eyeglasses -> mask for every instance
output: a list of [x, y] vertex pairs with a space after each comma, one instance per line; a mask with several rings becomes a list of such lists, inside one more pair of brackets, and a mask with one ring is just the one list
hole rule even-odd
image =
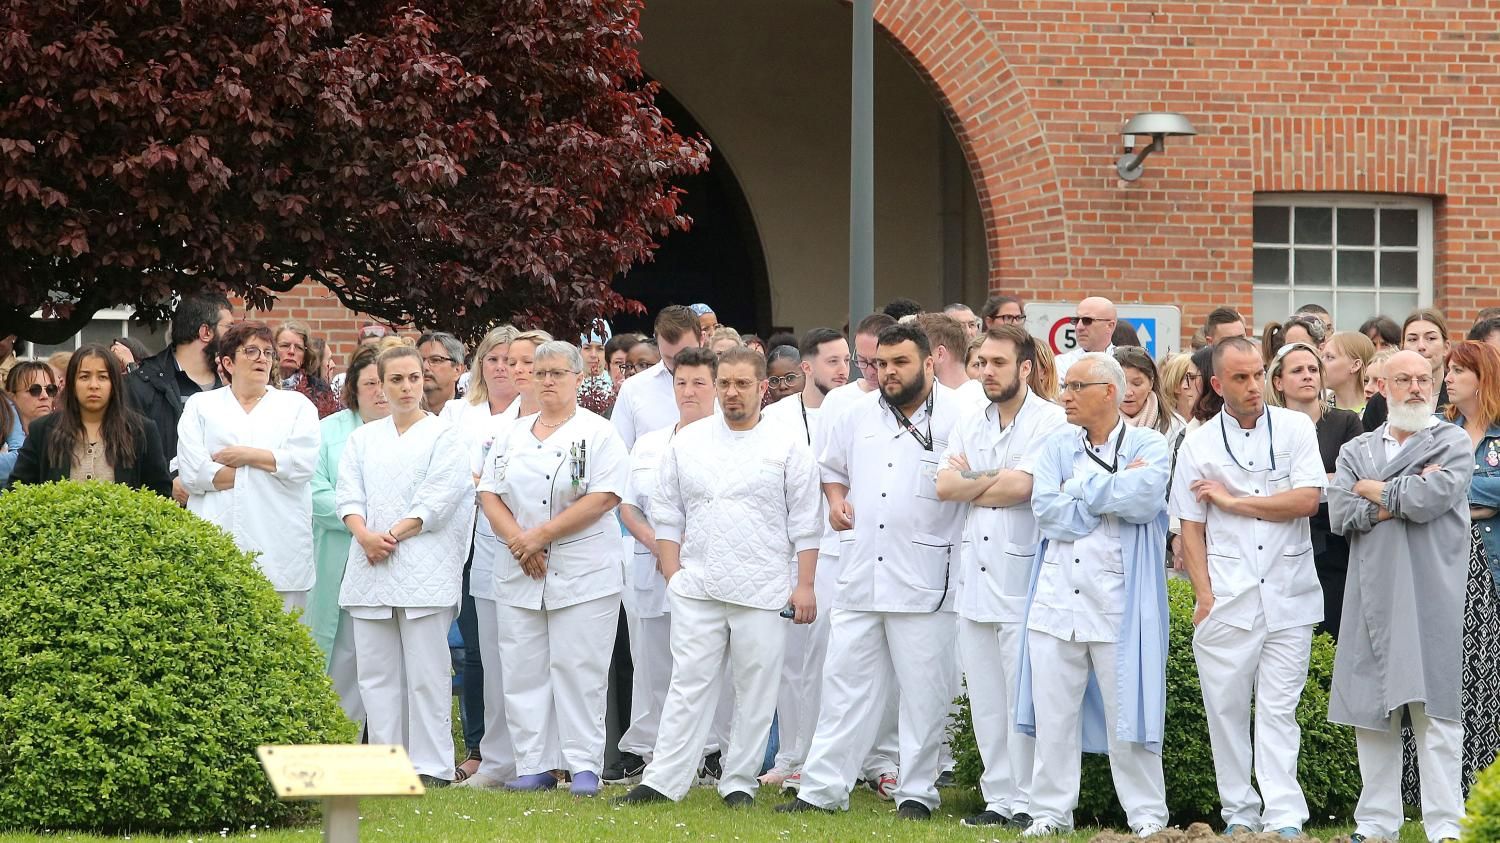
[[569, 369], [538, 369], [533, 371], [533, 377], [538, 380], [544, 381], [549, 380], [559, 380], [568, 375], [578, 374]]
[[59, 390], [56, 384], [49, 384], [44, 386], [38, 383], [33, 383], [24, 391], [33, 398], [40, 398], [44, 391], [48, 397], [55, 397]]
[[1405, 390], [1414, 384], [1420, 388], [1425, 389], [1429, 388], [1434, 384], [1434, 379], [1430, 376], [1425, 375], [1414, 377], [1403, 375], [1398, 375], [1387, 379], [1395, 388]]
[[1010, 314], [998, 315], [992, 318], [1004, 324], [1020, 324], [1024, 323], [1027, 315], [1023, 314]]
[[871, 370], [876, 368], [876, 364], [875, 361], [856, 355], [854, 359], [855, 365], [862, 370]]
[[967, 320], [957, 320], [961, 326], [967, 329], [978, 330], [981, 326], [980, 320], [976, 319], [971, 319]]
[[1096, 323], [1103, 323], [1115, 321], [1111, 319], [1107, 319], [1078, 315], [1074, 315], [1067, 318], [1070, 324], [1077, 326], [1089, 327]]
[[1111, 382], [1090, 382], [1070, 381], [1062, 384], [1062, 392], [1079, 392], [1088, 387], [1098, 385], [1107, 385]]
[[453, 363], [455, 362], [454, 358], [438, 355], [433, 355], [422, 358], [429, 366], [435, 366], [444, 363]]
[[305, 346], [301, 344], [293, 342], [282, 342], [277, 344], [277, 349], [284, 352], [294, 350], [300, 352], [305, 351]]
[[258, 361], [262, 359], [271, 359], [274, 355], [273, 349], [257, 346], [245, 346], [239, 350], [247, 360], [254, 361]]
[[773, 388], [779, 388], [792, 386], [801, 379], [802, 375], [798, 373], [791, 373], [781, 376], [773, 376], [768, 378], [769, 385]]
[[1194, 383], [1201, 380], [1201, 375], [1195, 372], [1191, 372], [1184, 375], [1183, 381], [1189, 383]]

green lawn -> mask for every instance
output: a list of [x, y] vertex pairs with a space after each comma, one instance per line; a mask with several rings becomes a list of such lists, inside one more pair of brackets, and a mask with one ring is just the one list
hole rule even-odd
[[[467, 843], [471, 841], [632, 841], [638, 843], [665, 841], [969, 841], [1016, 840], [1015, 833], [962, 828], [959, 818], [977, 809], [977, 795], [946, 790], [944, 806], [929, 823], [900, 822], [895, 818], [893, 806], [863, 790], [857, 791], [849, 812], [837, 815], [780, 815], [770, 809], [781, 799], [765, 792], [754, 809], [734, 813], [723, 807], [713, 789], [697, 788], [683, 804], [612, 808], [605, 799], [574, 799], [566, 793], [528, 794], [439, 790], [417, 799], [365, 800], [362, 840], [398, 843]], [[73, 833], [46, 835], [0, 833], [0, 843], [54, 843], [61, 840], [129, 840], [144, 843], [171, 841], [253, 840], [271, 843], [311, 843], [322, 837], [317, 826], [249, 831], [223, 838], [219, 833], [176, 837], [140, 836], [109, 838]], [[1420, 827], [1409, 823], [1402, 834], [1405, 843], [1422, 843]], [[1074, 834], [1069, 843], [1083, 843], [1101, 830], [1093, 827]], [[1347, 826], [1313, 832], [1326, 839], [1349, 833]], [[624, 788], [606, 788], [607, 798], [623, 793]], [[1187, 837], [1179, 832], [1171, 835], [1181, 841]]]

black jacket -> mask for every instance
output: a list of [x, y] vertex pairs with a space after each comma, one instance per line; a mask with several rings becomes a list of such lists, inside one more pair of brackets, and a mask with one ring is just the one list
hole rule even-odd
[[176, 347], [169, 345], [165, 350], [143, 360], [126, 380], [129, 397], [134, 408], [153, 423], [158, 433], [162, 453], [169, 466], [177, 453], [177, 426], [183, 409], [184, 401], [177, 379], [177, 368], [173, 355]]
[[[150, 491], [167, 498], [171, 497], [172, 483], [161, 447], [161, 441], [155, 423], [145, 418], [143, 428], [135, 443], [136, 451], [135, 464], [114, 465], [114, 479], [116, 483]], [[35, 419], [30, 426], [26, 440], [17, 455], [17, 463], [4, 488], [17, 484], [36, 484], [69, 479], [72, 465], [53, 463], [48, 454], [48, 445], [52, 428], [59, 417], [55, 413]]]

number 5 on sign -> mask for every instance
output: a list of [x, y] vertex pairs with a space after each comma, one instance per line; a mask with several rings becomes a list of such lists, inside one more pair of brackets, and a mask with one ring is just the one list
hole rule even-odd
[[403, 747], [382, 745], [258, 746], [257, 754], [278, 798], [285, 801], [323, 799], [324, 839], [330, 843], [351, 843], [358, 840], [358, 799], [365, 796], [421, 796], [425, 791]]

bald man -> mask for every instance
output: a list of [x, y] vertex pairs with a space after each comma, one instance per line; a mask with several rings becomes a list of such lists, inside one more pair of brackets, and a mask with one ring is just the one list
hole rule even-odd
[[1117, 312], [1113, 302], [1103, 297], [1087, 297], [1079, 303], [1074, 316], [1070, 318], [1074, 328], [1077, 347], [1059, 356], [1055, 363], [1060, 386], [1068, 371], [1085, 353], [1096, 352], [1112, 354], [1114, 349], [1111, 339], [1117, 323]]

